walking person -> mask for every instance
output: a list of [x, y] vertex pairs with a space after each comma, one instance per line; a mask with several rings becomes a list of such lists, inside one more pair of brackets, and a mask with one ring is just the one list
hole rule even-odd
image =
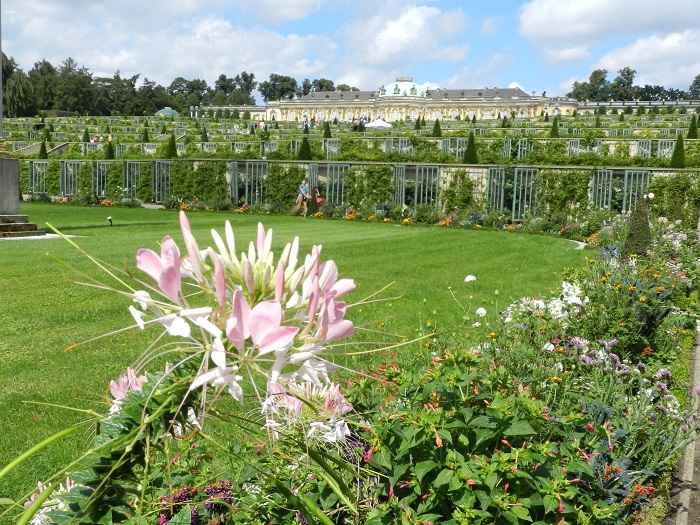
[[308, 189], [306, 185], [306, 180], [302, 180], [301, 184], [298, 187], [298, 195], [296, 203], [292, 210], [297, 214], [303, 205], [304, 211], [303, 215], [305, 218], [308, 211], [307, 201], [311, 197], [308, 193]]

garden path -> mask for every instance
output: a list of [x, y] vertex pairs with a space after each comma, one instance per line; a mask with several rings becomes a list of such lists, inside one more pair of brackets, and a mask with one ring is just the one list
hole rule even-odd
[[[687, 446], [680, 461], [673, 474], [673, 482], [671, 491], [672, 507], [663, 525], [700, 525], [700, 438]], [[690, 377], [694, 389], [700, 385], [700, 319], [696, 323], [696, 330], [691, 359]], [[698, 401], [697, 396], [694, 402], [697, 410]]]

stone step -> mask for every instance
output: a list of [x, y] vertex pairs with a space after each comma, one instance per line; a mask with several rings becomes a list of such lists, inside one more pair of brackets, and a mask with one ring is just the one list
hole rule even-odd
[[21, 223], [0, 223], [0, 232], [13, 232], [32, 231], [36, 231], [37, 227], [36, 223], [23, 222]]
[[15, 231], [2, 231], [0, 228], [0, 238], [12, 238], [21, 237], [42, 236], [47, 234], [44, 230], [40, 230], [34, 229], [35, 230]]
[[0, 225], [7, 223], [28, 223], [28, 215], [0, 215]]

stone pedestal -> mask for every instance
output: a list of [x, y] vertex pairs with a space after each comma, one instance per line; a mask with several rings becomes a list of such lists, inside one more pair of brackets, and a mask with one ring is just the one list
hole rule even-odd
[[0, 158], [0, 237], [14, 237], [44, 235], [46, 233], [42, 230], [38, 230], [35, 223], [29, 223], [27, 215], [20, 215], [19, 159]]
[[19, 159], [0, 158], [0, 216], [5, 215], [18, 215], [20, 210], [19, 203], [20, 188], [19, 185]]

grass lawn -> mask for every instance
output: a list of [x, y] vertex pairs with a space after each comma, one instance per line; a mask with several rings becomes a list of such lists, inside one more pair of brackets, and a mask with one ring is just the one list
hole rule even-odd
[[[475, 308], [485, 307], [491, 317], [515, 298], [549, 293], [559, 285], [563, 268], [582, 266], [587, 254], [575, 248], [575, 244], [559, 238], [491, 231], [449, 229], [270, 215], [266, 216], [199, 212], [188, 215], [201, 249], [211, 244], [211, 228], [223, 233], [224, 220], [232, 220], [239, 252], [246, 250], [260, 220], [274, 231], [274, 248], [276, 255], [296, 235], [300, 237], [302, 255], [314, 244], [323, 244], [322, 258], [335, 260], [343, 276], [355, 279], [358, 289], [347, 301], [358, 301], [393, 282], [384, 297], [397, 297], [387, 302], [353, 308], [347, 316], [358, 325], [395, 334], [415, 337], [427, 323], [445, 329], [464, 332], [475, 319]], [[0, 468], [36, 443], [85, 416], [79, 412], [48, 406], [52, 404], [104, 411], [109, 380], [117, 378], [139, 355], [154, 333], [124, 332], [65, 352], [65, 347], [134, 322], [127, 310], [130, 301], [114, 294], [79, 286], [62, 279], [65, 269], [48, 254], [102, 279], [100, 272], [63, 239], [46, 240], [0, 241], [0, 378]], [[171, 211], [121, 208], [91, 208], [23, 203], [21, 211], [41, 227], [48, 222], [75, 239], [87, 252], [107, 262], [135, 270], [135, 253], [141, 246], [158, 250], [159, 240], [171, 234], [184, 252], [177, 213]], [[66, 463], [90, 442], [91, 435], [80, 435], [55, 444], [0, 481], [0, 496], [16, 497], [32, 488], [58, 465]], [[476, 282], [463, 282], [468, 273], [477, 276]], [[452, 293], [468, 311], [461, 310]], [[111, 215], [114, 226], [110, 226], [106, 218]], [[357, 368], [369, 365], [358, 361]]]

